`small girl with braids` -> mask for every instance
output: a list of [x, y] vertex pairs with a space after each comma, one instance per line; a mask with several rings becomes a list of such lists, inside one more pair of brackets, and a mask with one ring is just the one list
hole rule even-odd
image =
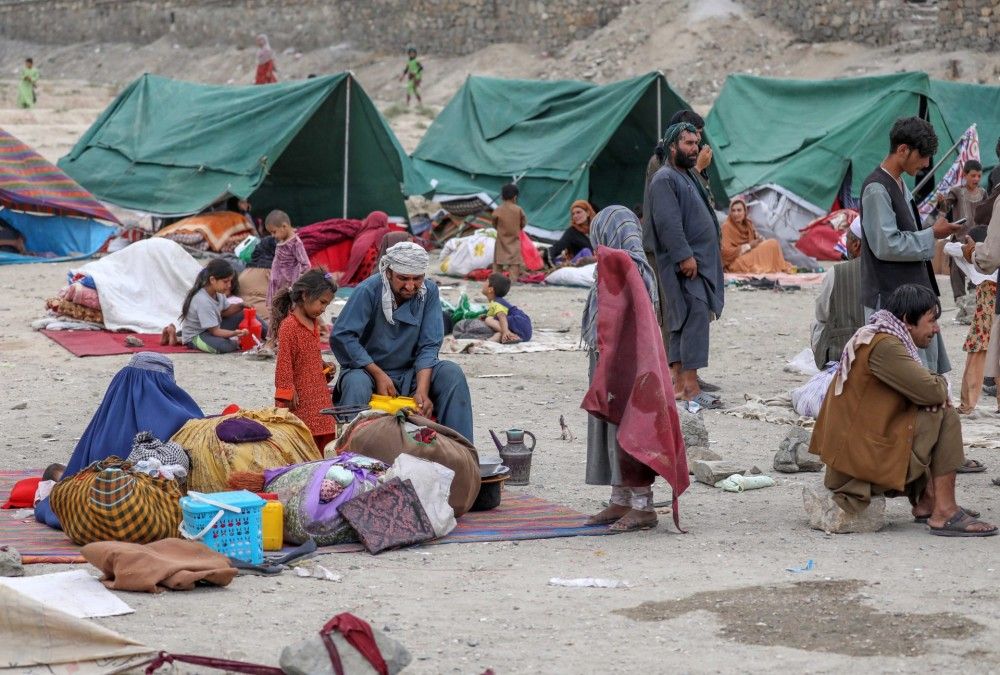
[[333, 418], [320, 412], [333, 404], [328, 384], [333, 378], [336, 368], [322, 359], [319, 333], [321, 318], [336, 294], [337, 286], [330, 274], [321, 269], [312, 269], [300, 276], [289, 288], [282, 291], [275, 297], [271, 310], [272, 330], [278, 340], [275, 376], [275, 405], [290, 409], [310, 430], [320, 451], [335, 437], [335, 426]]

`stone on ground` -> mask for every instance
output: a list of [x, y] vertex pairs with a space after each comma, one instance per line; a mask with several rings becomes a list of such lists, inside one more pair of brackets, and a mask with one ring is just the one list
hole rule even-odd
[[884, 496], [873, 496], [867, 509], [859, 514], [845, 512], [833, 499], [833, 493], [820, 483], [814, 483], [803, 486], [803, 497], [805, 510], [809, 520], [810, 527], [829, 533], [868, 533], [880, 531], [886, 524], [885, 511], [886, 505]]
[[21, 556], [15, 547], [9, 546], [2, 546], [0, 549], [0, 576], [10, 577], [23, 576], [24, 572]]
[[723, 459], [721, 455], [705, 447], [695, 446], [697, 447], [686, 447], [686, 454], [689, 470], [689, 474], [693, 474], [694, 470], [693, 466], [695, 461], [717, 461]]
[[[285, 647], [282, 651], [279, 662], [280, 668], [288, 675], [333, 675], [334, 671], [324, 642], [318, 633], [298, 643]], [[377, 629], [372, 628], [378, 648], [386, 662], [389, 675], [395, 675], [408, 666], [412, 660], [412, 656], [401, 643]], [[376, 671], [358, 650], [351, 646], [339, 632], [333, 631], [331, 636], [340, 656], [344, 673], [352, 675], [375, 675]]]
[[680, 419], [682, 432], [684, 439], [686, 448], [695, 448], [700, 447], [705, 448], [709, 448], [709, 436], [702, 415], [698, 413], [692, 413], [688, 411], [682, 406], [678, 406], [678, 414]]
[[817, 456], [808, 453], [811, 436], [811, 432], [800, 427], [792, 427], [779, 445], [779, 449], [774, 458], [773, 465], [775, 470], [786, 473], [809, 472], [815, 472], [822, 471], [823, 465]]
[[725, 460], [715, 461], [696, 460], [692, 464], [693, 473], [697, 481], [701, 482], [714, 487], [716, 483], [729, 477], [734, 474], [742, 474], [746, 470], [745, 466], [732, 461]]

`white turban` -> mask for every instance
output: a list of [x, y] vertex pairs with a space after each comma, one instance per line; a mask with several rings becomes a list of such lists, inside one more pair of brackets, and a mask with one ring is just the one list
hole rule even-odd
[[[390, 325], [394, 325], [393, 311], [396, 307], [395, 298], [386, 271], [390, 269], [399, 274], [408, 275], [425, 275], [429, 262], [429, 256], [426, 250], [419, 245], [411, 242], [400, 242], [389, 248], [379, 262], [379, 271], [382, 277], [382, 307], [385, 318]], [[425, 285], [421, 285], [419, 292], [420, 299], [424, 297], [426, 293]]]
[[861, 217], [857, 216], [852, 222], [849, 228], [850, 232], [856, 237], [861, 240], [862, 236], [862, 228]]

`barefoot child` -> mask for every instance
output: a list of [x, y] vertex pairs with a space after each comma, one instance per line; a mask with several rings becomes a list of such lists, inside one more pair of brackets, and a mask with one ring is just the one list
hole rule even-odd
[[280, 292], [287, 289], [306, 272], [310, 269], [311, 265], [303, 244], [292, 226], [288, 214], [278, 209], [269, 213], [265, 220], [265, 226], [269, 234], [275, 238], [276, 246], [271, 268], [271, 274], [268, 289], [267, 303], [269, 307]]
[[181, 316], [183, 323], [181, 338], [183, 344], [211, 354], [231, 353], [240, 349], [234, 339], [247, 334], [246, 329], [237, 329], [243, 318], [243, 307], [241, 303], [227, 305], [227, 298], [233, 287], [234, 271], [231, 265], [223, 259], [213, 259], [198, 275], [182, 306]]
[[272, 306], [273, 333], [277, 335], [278, 347], [275, 375], [275, 406], [287, 408], [302, 420], [310, 430], [320, 451], [335, 437], [335, 425], [332, 417], [319, 412], [333, 404], [328, 384], [333, 378], [335, 367], [322, 359], [319, 333], [322, 316], [335, 296], [337, 285], [329, 274], [320, 269], [312, 269], [301, 276], [292, 286], [277, 295]]
[[530, 319], [525, 312], [504, 299], [510, 289], [511, 283], [507, 277], [498, 273], [493, 273], [487, 278], [482, 290], [488, 301], [487, 315], [484, 321], [487, 327], [493, 330], [494, 334], [490, 340], [503, 343], [513, 343], [531, 340], [532, 328]]
[[419, 88], [422, 80], [423, 66], [417, 58], [417, 50], [413, 47], [408, 48], [408, 59], [403, 72], [400, 78], [401, 81], [406, 80], [407, 84], [406, 105], [410, 105], [411, 96], [416, 98], [418, 105], [422, 105], [422, 100], [419, 92]]
[[526, 214], [517, 203], [519, 191], [516, 185], [512, 183], [503, 186], [501, 191], [502, 203], [493, 213], [492, 217], [493, 225], [497, 232], [493, 267], [493, 273], [508, 273], [511, 279], [516, 280], [524, 273], [525, 269], [521, 246], [521, 232], [526, 224]]

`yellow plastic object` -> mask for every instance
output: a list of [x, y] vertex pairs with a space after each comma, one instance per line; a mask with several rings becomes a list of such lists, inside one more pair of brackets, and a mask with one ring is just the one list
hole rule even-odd
[[277, 551], [283, 549], [283, 506], [281, 502], [276, 500], [268, 500], [262, 510], [262, 521], [263, 549], [266, 551]]
[[371, 409], [383, 411], [391, 414], [395, 414], [401, 410], [408, 408], [415, 410], [419, 409], [414, 399], [410, 397], [401, 397], [403, 396], [392, 397], [375, 394], [373, 395], [369, 404]]

